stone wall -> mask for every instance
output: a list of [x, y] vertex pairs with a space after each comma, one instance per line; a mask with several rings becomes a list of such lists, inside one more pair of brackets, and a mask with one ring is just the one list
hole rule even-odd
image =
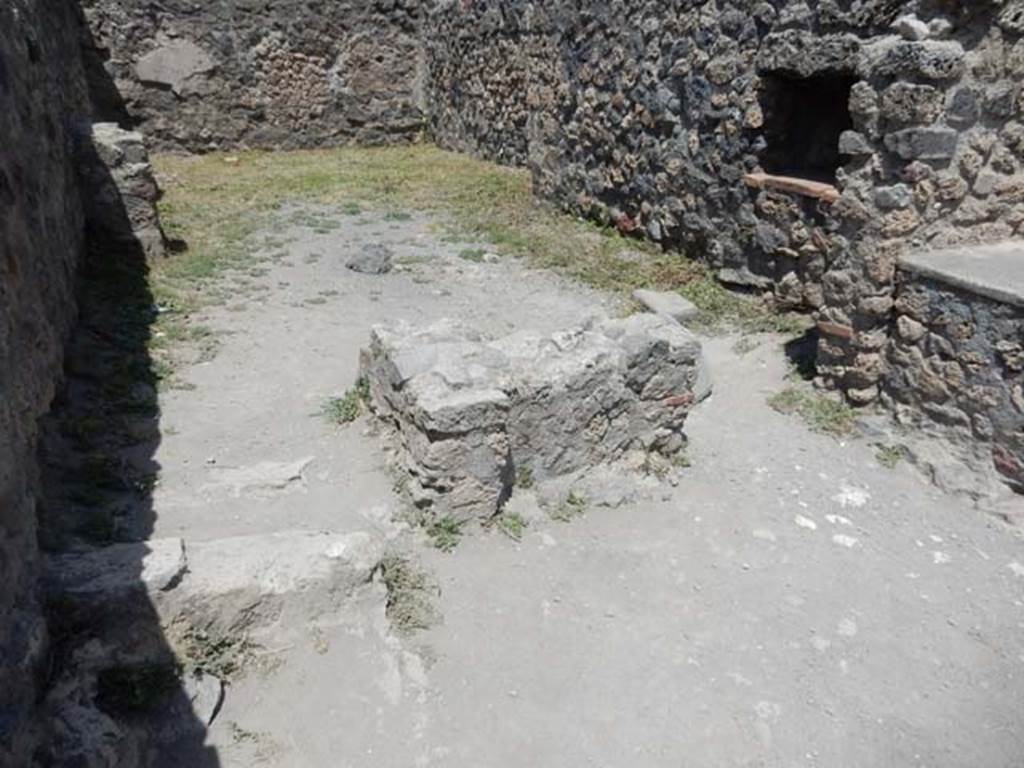
[[74, 283], [77, 263], [83, 247], [84, 224], [72, 159], [74, 117], [87, 115], [83, 75], [78, 62], [77, 25], [70, 4], [37, 0], [8, 0], [0, 5], [0, 357], [0, 765], [25, 765], [34, 738], [31, 717], [46, 650], [46, 630], [36, 592], [39, 565], [34, 494], [36, 419], [48, 407], [60, 375], [63, 343], [75, 317]]
[[960, 285], [909, 270], [903, 270], [897, 295], [895, 332], [887, 353], [886, 375], [883, 381], [883, 397], [901, 423], [940, 434], [966, 449], [960, 458], [984, 473], [994, 469], [1019, 490], [1024, 490], [1024, 299], [1008, 300], [1005, 295], [986, 295], [984, 288]]
[[92, 86], [101, 118], [140, 129], [154, 147], [195, 151], [242, 146], [295, 148], [348, 142], [373, 143], [414, 140], [423, 129], [419, 0], [339, 0], [326, 3], [311, 0], [215, 0], [199, 3], [188, 0], [81, 0], [88, 22], [85, 42]]
[[[772, 291], [780, 305], [814, 310], [820, 319], [819, 367], [824, 379], [861, 404], [877, 398], [892, 314], [896, 259], [905, 249], [997, 240], [1024, 234], [1024, 128], [1019, 121], [1024, 70], [1024, 10], [1018, 2], [995, 0], [961, 3], [938, 0], [867, 0], [863, 2], [636, 0], [536, 3], [516, 1], [476, 2], [448, 2], [439, 9], [428, 40], [432, 124], [439, 143], [499, 160], [531, 165], [538, 192], [567, 208], [707, 260], [726, 282]], [[769, 185], [751, 186], [746, 176], [757, 171], [834, 184], [831, 196], [795, 194]]]
[[435, 139], [445, 147], [497, 162], [525, 166], [529, 158], [530, 140], [570, 96], [570, 81], [563, 69], [556, 35], [545, 11], [530, 4], [502, 2], [468, 4], [460, 1], [439, 3], [424, 34], [428, 72], [430, 125]]

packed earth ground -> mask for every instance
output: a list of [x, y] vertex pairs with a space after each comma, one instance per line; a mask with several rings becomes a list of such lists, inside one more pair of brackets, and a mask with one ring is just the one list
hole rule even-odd
[[[534, 202], [526, 174], [427, 147], [155, 157], [165, 195], [160, 213], [177, 252], [151, 267], [149, 285], [157, 310], [149, 341], [159, 402], [159, 438], [152, 481], [153, 539], [181, 536], [190, 542], [286, 531], [374, 532], [389, 542], [384, 568], [342, 617], [287, 629], [279, 646], [227, 638], [226, 697], [206, 738], [224, 766], [829, 766], [1018, 766], [1024, 753], [1024, 729], [1018, 715], [1024, 689], [1024, 557], [1018, 528], [934, 487], [904, 459], [902, 448], [861, 427], [864, 417], [815, 390], [807, 378], [804, 317], [778, 314], [757, 298], [728, 292], [696, 263], [561, 214]], [[455, 318], [494, 335], [525, 328], [551, 332], [596, 317], [637, 312], [630, 293], [640, 287], [679, 291], [703, 311], [697, 325], [714, 373], [714, 395], [689, 416], [687, 461], [649, 471], [600, 468], [556, 498], [523, 477], [503, 519], [489, 527], [421, 526], [408, 512], [383, 439], [362, 406], [357, 384], [359, 351], [374, 324]], [[345, 263], [369, 243], [392, 249], [396, 269], [380, 276], [355, 273]]]

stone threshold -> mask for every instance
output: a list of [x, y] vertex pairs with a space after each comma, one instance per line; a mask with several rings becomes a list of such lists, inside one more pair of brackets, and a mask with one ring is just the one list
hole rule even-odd
[[976, 245], [929, 251], [912, 252], [901, 257], [899, 264], [901, 270], [944, 283], [958, 289], [986, 297], [1002, 303], [1024, 308], [1024, 241], [1009, 241], [990, 245]]
[[744, 182], [749, 186], [756, 189], [771, 189], [805, 196], [818, 199], [830, 204], [836, 202], [840, 196], [839, 190], [834, 186], [826, 183], [786, 176], [781, 176], [762, 173], [752, 173], [744, 175]]

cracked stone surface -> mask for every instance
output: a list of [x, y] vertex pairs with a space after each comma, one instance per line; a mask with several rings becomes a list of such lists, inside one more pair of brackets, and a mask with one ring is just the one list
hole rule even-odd
[[668, 317], [636, 315], [625, 319], [605, 320], [546, 334], [524, 331], [493, 340], [447, 319], [422, 329], [408, 325], [374, 328], [368, 349], [362, 353], [363, 374], [369, 383], [372, 409], [393, 428], [414, 502], [439, 516], [449, 514], [464, 518], [493, 516], [511, 495], [518, 475], [524, 472], [539, 481], [619, 459], [629, 450], [673, 456], [684, 448], [683, 425], [705, 373], [700, 343], [693, 334]]

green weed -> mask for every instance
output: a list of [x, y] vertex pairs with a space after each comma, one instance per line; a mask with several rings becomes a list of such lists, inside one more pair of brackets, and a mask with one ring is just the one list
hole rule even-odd
[[478, 249], [468, 248], [460, 251], [458, 255], [461, 259], [476, 263], [482, 263], [487, 252], [485, 249]]
[[906, 456], [904, 448], [897, 445], [878, 445], [876, 452], [876, 459], [880, 465], [889, 469], [894, 469]]
[[523, 517], [517, 513], [503, 513], [496, 518], [496, 525], [500, 531], [515, 541], [520, 541], [528, 525], [527, 521]]
[[812, 430], [836, 436], [849, 435], [854, 429], [857, 416], [855, 410], [845, 403], [826, 395], [810, 391], [805, 387], [793, 385], [770, 397], [767, 404], [780, 413], [799, 415]]
[[516, 477], [516, 487], [521, 489], [528, 490], [534, 487], [535, 481], [532, 468], [528, 466], [521, 466], [517, 468]]
[[585, 496], [577, 491], [571, 490], [567, 495], [549, 514], [552, 519], [561, 522], [568, 522], [583, 515], [586, 511], [588, 502]]
[[436, 623], [437, 614], [430, 599], [438, 592], [426, 573], [414, 565], [409, 559], [391, 553], [383, 559], [381, 566], [382, 579], [387, 591], [386, 613], [393, 626], [399, 631], [405, 633], [426, 629]]
[[444, 552], [449, 552], [453, 551], [461, 539], [464, 523], [451, 516], [445, 516], [427, 526], [427, 534], [436, 548]]
[[[330, 398], [324, 405], [321, 411], [331, 422], [340, 425], [346, 425], [358, 419], [365, 411], [370, 398], [369, 383], [366, 379], [361, 377], [354, 386], [347, 391], [342, 397]], [[321, 298], [318, 303], [326, 303], [326, 300]], [[305, 303], [314, 303], [313, 298]]]

